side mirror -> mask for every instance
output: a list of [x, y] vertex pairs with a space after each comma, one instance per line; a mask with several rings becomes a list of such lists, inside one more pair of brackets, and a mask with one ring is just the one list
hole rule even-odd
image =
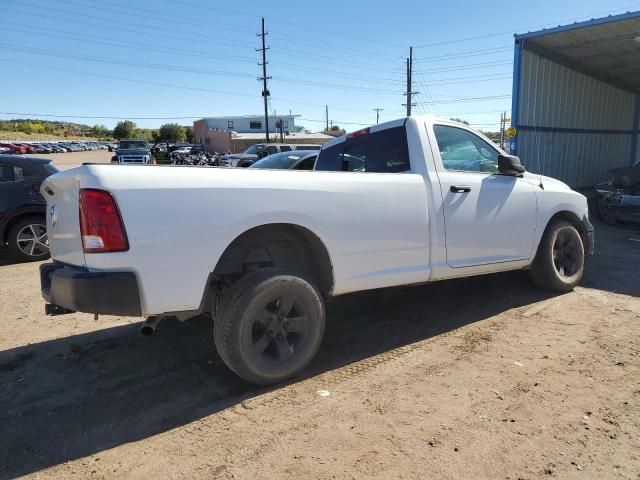
[[525, 171], [525, 167], [521, 163], [519, 157], [510, 155], [498, 155], [498, 170], [500, 174], [510, 176], [518, 176], [522, 175]]

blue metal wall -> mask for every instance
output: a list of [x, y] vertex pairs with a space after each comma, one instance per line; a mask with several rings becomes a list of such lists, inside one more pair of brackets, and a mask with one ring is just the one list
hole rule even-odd
[[630, 164], [632, 159], [640, 158], [638, 150], [638, 123], [640, 112], [637, 103], [637, 95], [614, 87], [552, 61], [528, 50], [517, 42], [514, 66], [514, 83], [512, 121], [519, 131], [512, 148], [520, 157], [528, 170], [557, 178], [574, 187], [591, 186], [607, 178], [609, 169]]

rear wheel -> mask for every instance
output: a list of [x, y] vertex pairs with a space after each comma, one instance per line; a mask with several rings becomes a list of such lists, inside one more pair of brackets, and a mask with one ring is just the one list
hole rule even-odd
[[325, 325], [325, 312], [323, 299], [317, 289], [307, 281], [278, 269], [269, 268], [250, 273], [238, 280], [225, 294], [221, 309], [214, 321], [214, 335], [216, 347], [221, 357], [228, 367], [245, 380], [260, 384], [271, 384], [280, 382], [296, 374], [306, 367], [315, 355], [323, 338]]
[[34, 216], [22, 219], [15, 224], [9, 231], [8, 243], [10, 251], [15, 257], [24, 260], [43, 260], [49, 257], [49, 245], [45, 220], [43, 217]]
[[542, 288], [560, 292], [569, 292], [580, 282], [584, 272], [584, 262], [585, 258], [583, 242], [579, 232], [572, 224], [564, 220], [556, 220], [549, 224], [543, 235], [534, 261], [530, 270], [530, 274], [535, 284]]

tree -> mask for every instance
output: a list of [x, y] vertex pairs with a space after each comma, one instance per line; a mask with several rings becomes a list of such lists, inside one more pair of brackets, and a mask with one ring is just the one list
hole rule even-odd
[[195, 136], [194, 133], [193, 127], [189, 126], [185, 126], [187, 127], [184, 127], [185, 131], [186, 139], [188, 143], [194, 143]]
[[159, 130], [159, 137], [163, 140], [171, 142], [177, 142], [184, 141], [186, 137], [185, 128], [176, 123], [169, 123], [161, 126]]
[[113, 137], [119, 140], [120, 139], [132, 138], [136, 136], [136, 132], [137, 128], [136, 124], [132, 121], [126, 120], [127, 121], [122, 121], [117, 124], [113, 131]]
[[110, 137], [111, 135], [111, 131], [105, 126], [96, 124], [91, 128], [90, 133], [94, 136], [99, 138], [103, 138]]
[[459, 118], [450, 118], [450, 120], [461, 123], [468, 126], [471, 124], [467, 121]]

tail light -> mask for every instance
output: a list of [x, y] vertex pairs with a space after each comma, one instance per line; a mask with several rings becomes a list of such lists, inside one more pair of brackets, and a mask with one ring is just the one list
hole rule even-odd
[[107, 191], [95, 189], [80, 189], [80, 229], [84, 253], [101, 253], [125, 251], [129, 249], [129, 245], [124, 226], [117, 204], [113, 196]]

